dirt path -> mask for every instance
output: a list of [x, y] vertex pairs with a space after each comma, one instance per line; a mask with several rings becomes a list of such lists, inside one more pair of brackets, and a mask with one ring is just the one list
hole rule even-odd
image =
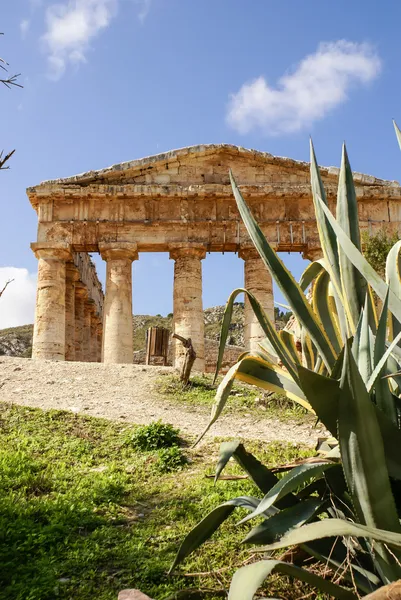
[[[197, 407], [187, 407], [171, 403], [158, 393], [156, 381], [159, 377], [172, 372], [170, 367], [147, 367], [139, 365], [108, 365], [93, 363], [56, 362], [14, 358], [2, 356], [0, 360], [0, 401], [45, 409], [62, 409], [105, 418], [142, 424], [161, 419], [178, 427], [185, 433], [196, 436], [204, 429], [209, 419], [209, 409], [203, 406]], [[214, 437], [238, 437], [246, 439], [259, 439], [267, 441], [288, 441], [314, 445], [322, 430], [312, 428], [306, 424], [287, 422], [255, 416], [236, 416], [231, 414], [223, 415], [211, 429], [208, 435]]]

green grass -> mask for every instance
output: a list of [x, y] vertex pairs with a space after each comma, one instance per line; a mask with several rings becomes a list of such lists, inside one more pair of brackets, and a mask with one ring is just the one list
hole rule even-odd
[[[168, 577], [166, 572], [184, 535], [210, 510], [227, 499], [244, 494], [258, 494], [250, 480], [222, 481], [215, 487], [206, 474], [213, 473], [219, 442], [214, 441], [192, 451], [185, 443], [182, 449], [190, 463], [176, 472], [163, 474], [158, 467], [158, 452], [140, 452], [131, 445], [134, 426], [57, 411], [44, 411], [0, 404], [0, 598], [14, 600], [94, 600], [116, 599], [119, 590], [135, 586], [158, 600], [185, 588], [227, 589], [233, 572], [249, 555], [249, 549], [240, 545], [247, 526], [236, 527], [240, 513], [230, 519], [204, 548], [188, 558], [178, 574]], [[250, 443], [247, 447], [270, 465], [293, 459], [311, 452], [290, 445]], [[269, 594], [295, 600], [308, 591], [307, 587], [275, 575], [269, 581]], [[202, 573], [221, 569], [217, 574], [185, 577], [184, 573]], [[238, 467], [228, 465], [228, 472], [239, 473]]]
[[[316, 420], [308, 411], [294, 402], [281, 395], [269, 393], [254, 386], [236, 383], [233, 387], [229, 400], [225, 408], [225, 412], [243, 415], [248, 414], [278, 419], [285, 422], [291, 420], [313, 424]], [[211, 407], [214, 401], [216, 389], [212, 382], [214, 377], [208, 374], [191, 376], [190, 386], [183, 389], [178, 377], [174, 375], [165, 375], [159, 378], [157, 383], [159, 392], [163, 394], [171, 401], [186, 405], [205, 406]]]

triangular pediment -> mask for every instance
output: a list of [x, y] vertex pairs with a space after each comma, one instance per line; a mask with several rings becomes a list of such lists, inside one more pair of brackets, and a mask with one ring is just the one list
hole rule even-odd
[[[229, 181], [228, 173], [231, 168], [239, 185], [266, 185], [271, 184], [304, 185], [310, 182], [309, 163], [294, 160], [289, 158], [277, 157], [267, 153], [226, 144], [206, 145], [193, 146], [118, 164], [96, 171], [91, 171], [71, 177], [43, 182], [40, 186], [84, 187], [95, 185], [167, 185], [184, 186], [208, 184], [228, 185]], [[369, 175], [354, 173], [356, 185], [395, 185], [395, 183], [382, 180]], [[338, 177], [338, 167], [321, 167], [321, 174], [324, 182], [335, 183]], [[28, 193], [35, 190], [35, 188], [28, 188]]]

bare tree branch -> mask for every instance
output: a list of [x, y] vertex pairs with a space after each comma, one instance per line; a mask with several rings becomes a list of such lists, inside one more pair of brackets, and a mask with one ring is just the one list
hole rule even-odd
[[9, 284], [15, 280], [13, 279], [11, 279], [7, 281], [6, 282], [3, 288], [0, 292], [0, 298], [4, 292]]
[[8, 166], [4, 167], [5, 163], [9, 160], [14, 153], [15, 151], [15, 149], [14, 149], [3, 157], [3, 155], [4, 151], [1, 151], [0, 154], [0, 170], [3, 170], [11, 168]]
[[[16, 81], [21, 74], [14, 74], [16, 75], [6, 76], [0, 78], [0, 84], [4, 84], [7, 88], [16, 87], [23, 88], [23, 86]], [[0, 170], [4, 170], [9, 169], [9, 166], [4, 166], [9, 160], [15, 151], [14, 149], [3, 156], [4, 150], [0, 151]], [[0, 68], [7, 73], [9, 64], [4, 59], [0, 57]], [[0, 32], [0, 35], [4, 35], [4, 34]]]

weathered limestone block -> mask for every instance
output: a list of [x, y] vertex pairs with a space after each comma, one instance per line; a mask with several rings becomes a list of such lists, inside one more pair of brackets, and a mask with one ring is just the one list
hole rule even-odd
[[70, 361], [75, 360], [75, 285], [79, 278], [79, 271], [71, 261], [66, 264], [66, 282], [65, 305], [65, 360]]
[[99, 250], [103, 259], [107, 261], [106, 280], [106, 291], [104, 307], [103, 348], [103, 363], [133, 363], [132, 297], [132, 261], [138, 259], [137, 247], [134, 243], [99, 243]]
[[[274, 311], [273, 282], [270, 274], [259, 255], [256, 249], [252, 247], [240, 249], [239, 256], [244, 259], [244, 288], [254, 294], [272, 323], [274, 323]], [[244, 331], [245, 349], [250, 352], [258, 350], [260, 342], [266, 337], [254, 313], [247, 297], [245, 297], [244, 322]]]
[[77, 282], [75, 285], [75, 361], [85, 361], [84, 354], [84, 339], [85, 317], [85, 303], [88, 296], [88, 292], [86, 286], [81, 282]]
[[[197, 356], [193, 367], [195, 371], [205, 372], [205, 351], [203, 305], [202, 300], [202, 270], [201, 261], [206, 255], [205, 248], [201, 245], [182, 244], [170, 249], [170, 258], [175, 260], [174, 270], [173, 321], [173, 332], [185, 338], [191, 338], [193, 346]], [[182, 344], [174, 340], [174, 367], [181, 369], [185, 356], [185, 350]]]
[[39, 260], [35, 319], [32, 354], [33, 358], [53, 360], [65, 360], [65, 305], [66, 283], [66, 261], [71, 259], [70, 245], [65, 243], [53, 244], [44, 242], [31, 244], [32, 249]]

